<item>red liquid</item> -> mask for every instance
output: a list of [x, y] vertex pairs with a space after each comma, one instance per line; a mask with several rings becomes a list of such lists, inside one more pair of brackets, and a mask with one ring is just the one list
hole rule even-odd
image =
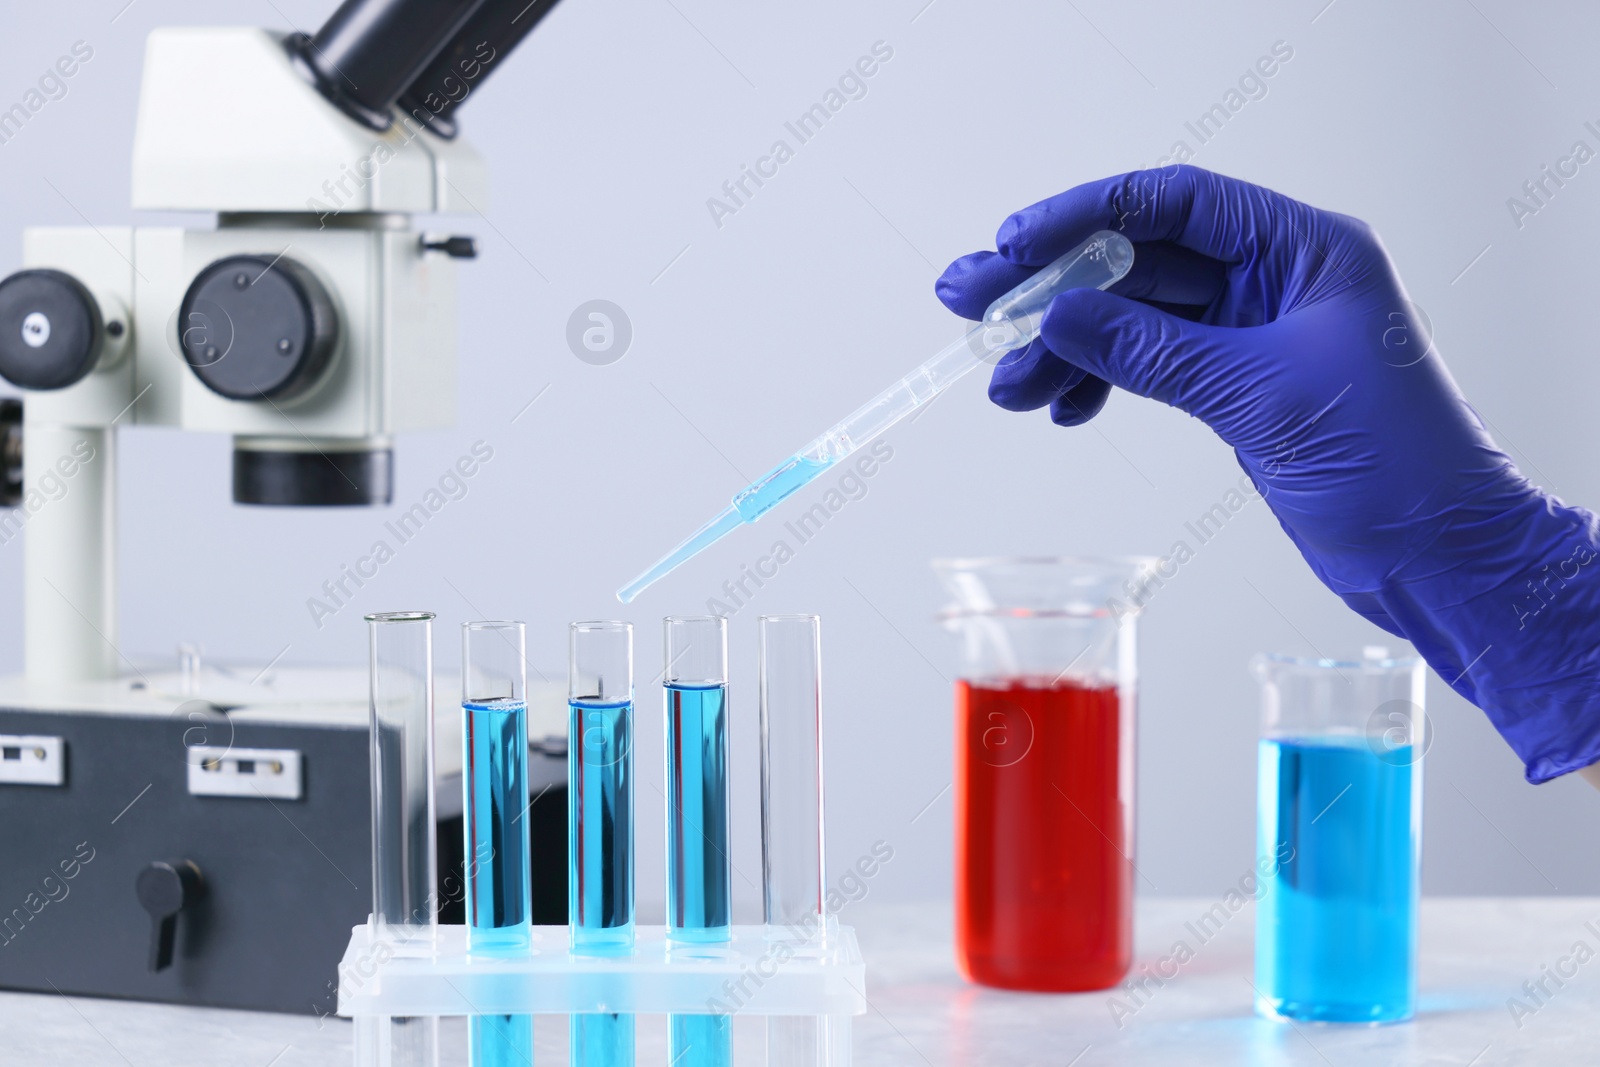
[[955, 901], [957, 962], [969, 980], [998, 987], [1039, 991], [1078, 991], [1109, 988], [1125, 976], [1131, 961], [1132, 862], [1131, 751], [1124, 751], [1119, 697], [1115, 687], [1092, 688], [1070, 682], [977, 684], [963, 681], [956, 683], [956, 876]]

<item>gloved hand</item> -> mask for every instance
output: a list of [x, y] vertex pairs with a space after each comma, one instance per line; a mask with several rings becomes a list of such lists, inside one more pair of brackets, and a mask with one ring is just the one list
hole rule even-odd
[[1070, 426], [1094, 417], [1114, 386], [1174, 406], [1204, 421], [1228, 444], [1316, 575], [1354, 610], [1412, 643], [1443, 679], [1484, 710], [1525, 763], [1529, 781], [1542, 781], [1600, 761], [1600, 526], [1589, 511], [1568, 507], [1530, 483], [1499, 448], [1451, 379], [1376, 235], [1360, 220], [1313, 208], [1268, 190], [1190, 166], [1122, 175], [1078, 187], [1011, 215], [998, 229], [997, 252], [978, 252], [953, 262], [935, 286], [939, 298], [955, 313], [977, 320], [991, 300], [1098, 229], [1120, 230], [1136, 244], [1136, 265], [1111, 291], [1078, 290], [1056, 297], [1032, 346], [1003, 358], [994, 371], [989, 396], [1004, 409], [1029, 410], [1049, 405], [1055, 422]]

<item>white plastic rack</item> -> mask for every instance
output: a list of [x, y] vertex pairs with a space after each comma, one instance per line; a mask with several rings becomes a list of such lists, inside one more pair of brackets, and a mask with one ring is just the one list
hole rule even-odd
[[849, 1067], [851, 1017], [866, 1013], [865, 966], [853, 929], [832, 924], [825, 937], [802, 941], [770, 937], [765, 926], [734, 926], [730, 941], [712, 944], [669, 943], [664, 926], [639, 926], [633, 951], [617, 955], [578, 955], [570, 952], [566, 926], [535, 927], [530, 953], [517, 955], [475, 955], [468, 952], [465, 926], [440, 925], [432, 954], [416, 954], [374, 937], [370, 925], [355, 926], [340, 967], [338, 1015], [356, 1019], [356, 1067], [378, 1067], [389, 1062], [390, 1019], [493, 1014], [717, 1014], [815, 1019], [815, 1027], [778, 1026], [769, 1032], [768, 1064]]

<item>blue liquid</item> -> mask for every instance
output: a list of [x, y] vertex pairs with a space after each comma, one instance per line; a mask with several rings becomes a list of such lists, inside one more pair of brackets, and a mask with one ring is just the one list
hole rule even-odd
[[745, 523], [753, 522], [778, 504], [815, 479], [832, 466], [833, 461], [821, 462], [802, 455], [794, 455], [734, 496], [733, 505]]
[[1410, 1018], [1415, 1012], [1420, 839], [1420, 768], [1410, 745], [1376, 754], [1364, 737], [1261, 740], [1259, 750], [1258, 807], [1258, 873], [1281, 861], [1274, 875], [1264, 876], [1257, 911], [1256, 962], [1257, 1006], [1263, 1013], [1307, 1020], [1351, 1022], [1385, 1022]]
[[823, 462], [796, 454], [735, 495], [732, 504], [693, 533], [670, 553], [617, 592], [618, 599], [624, 604], [632, 602], [641, 591], [709, 547], [741, 525], [753, 522], [831, 467], [835, 460]]
[[633, 709], [631, 702], [603, 703], [569, 702], [569, 916], [573, 949], [623, 951], [634, 943], [633, 790], [631, 738]]
[[488, 703], [464, 703], [464, 817], [466, 850], [466, 904], [469, 946], [473, 952], [526, 950], [530, 947], [531, 885], [528, 821], [522, 816], [528, 805], [526, 707], [523, 702], [497, 701]]
[[731, 917], [731, 870], [729, 856], [727, 691], [725, 685], [693, 686], [669, 684], [665, 688], [666, 707], [667, 821], [667, 936], [676, 941], [716, 942], [728, 940]]
[[669, 1019], [669, 1056], [672, 1067], [732, 1067], [732, 1054], [731, 1017], [726, 1015], [671, 1015]]
[[[731, 917], [731, 866], [729, 857], [727, 689], [725, 685], [695, 686], [670, 684], [666, 686], [667, 842], [668, 860], [667, 905], [668, 938], [688, 942], [719, 942], [729, 940]], [[714, 1015], [671, 1015], [668, 1020], [671, 1063], [678, 1067], [731, 1067], [731, 1017]]]
[[569, 1027], [570, 1043], [569, 1062], [575, 1067], [635, 1067], [635, 1024], [632, 1015], [608, 1014], [581, 1014], [572, 1016]]
[[534, 1063], [533, 1021], [530, 1015], [488, 1015], [468, 1017], [468, 1059], [472, 1067], [529, 1067]]

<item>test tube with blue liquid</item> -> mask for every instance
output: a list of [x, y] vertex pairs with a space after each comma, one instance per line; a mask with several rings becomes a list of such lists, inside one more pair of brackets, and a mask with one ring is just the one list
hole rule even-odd
[[[575, 954], [607, 955], [628, 953], [634, 945], [635, 907], [632, 740], [633, 722], [633, 639], [631, 623], [599, 621], [571, 623], [569, 634], [569, 916], [571, 947]], [[634, 1021], [631, 1016], [612, 1013], [575, 1014], [570, 1022], [571, 1062], [582, 1067], [631, 1067], [634, 1061]]]
[[1262, 733], [1259, 747], [1256, 972], [1256, 1009], [1267, 1017], [1328, 1022], [1381, 1023], [1411, 1019], [1416, 1009], [1423, 755], [1425, 736], [1423, 663], [1416, 658], [1391, 658], [1384, 648], [1368, 648], [1360, 661], [1308, 660], [1282, 656], [1259, 657], [1252, 667], [1262, 687]]
[[[464, 624], [462, 659], [464, 825], [466, 857], [466, 915], [469, 953], [485, 955], [511, 955], [531, 952], [531, 877], [528, 822], [523, 816], [528, 806], [528, 761], [524, 623], [488, 621]], [[474, 1067], [527, 1067], [533, 1060], [533, 1028], [531, 1015], [490, 1015], [469, 1017], [469, 1058]]]
[[[731, 868], [729, 848], [728, 714], [726, 619], [720, 616], [689, 616], [664, 619], [664, 669], [667, 878], [666, 894], [667, 936], [672, 942], [696, 944], [728, 941], [731, 925]], [[668, 1016], [670, 1061], [679, 1067], [728, 1067], [732, 1061], [731, 1016], [712, 1014], [686, 1014]]]

